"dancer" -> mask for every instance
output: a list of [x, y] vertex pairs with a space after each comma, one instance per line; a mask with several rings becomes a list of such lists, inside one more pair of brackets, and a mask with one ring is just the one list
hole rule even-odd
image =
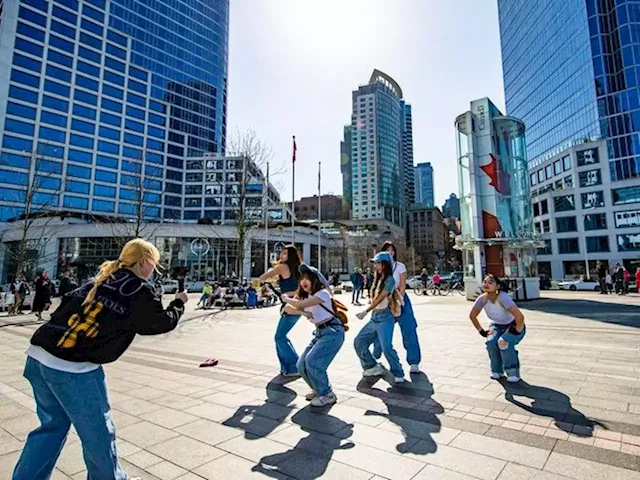
[[364, 319], [369, 312], [373, 312], [371, 320], [365, 325], [354, 340], [354, 347], [364, 370], [363, 374], [365, 377], [372, 376], [379, 376], [384, 374], [384, 368], [376, 360], [370, 351], [371, 344], [378, 340], [397, 384], [405, 382], [402, 366], [397, 353], [392, 344], [395, 319], [391, 312], [391, 308], [397, 309], [400, 305], [395, 305], [396, 299], [394, 298], [395, 284], [392, 273], [393, 260], [390, 254], [386, 252], [379, 252], [373, 260], [376, 272], [372, 289], [373, 298], [369, 307], [356, 315], [360, 319]]
[[315, 268], [304, 264], [299, 267], [300, 276], [299, 281], [299, 288], [293, 298], [286, 295], [282, 295], [282, 299], [287, 305], [284, 310], [290, 314], [305, 315], [316, 327], [311, 342], [297, 362], [297, 368], [299, 373], [312, 390], [306, 397], [314, 407], [322, 407], [336, 403], [337, 398], [331, 387], [327, 373], [327, 369], [344, 343], [345, 327], [340, 319], [336, 316], [330, 292], [324, 284], [319, 271]]
[[44, 270], [40, 276], [35, 281], [35, 295], [33, 300], [32, 311], [36, 313], [38, 320], [42, 320], [42, 313], [44, 310], [48, 310], [51, 304], [52, 289], [53, 287], [50, 280], [48, 270]]
[[[515, 347], [524, 337], [526, 333], [526, 327], [524, 323], [524, 316], [511, 297], [505, 293], [500, 291], [500, 287], [497, 278], [490, 274], [484, 278], [482, 288], [484, 292], [476, 301], [471, 311], [470, 316], [471, 321], [480, 334], [486, 338], [486, 347], [489, 355], [491, 367], [491, 379], [501, 379], [506, 371], [507, 381], [511, 383], [516, 383], [520, 381], [520, 366], [517, 351]], [[477, 318], [483, 309], [492, 323], [487, 331], [483, 329]]]
[[[279, 288], [282, 293], [292, 297], [298, 288], [298, 284], [299, 268], [302, 263], [299, 253], [294, 245], [287, 245], [282, 251], [279, 259], [276, 263], [273, 268], [266, 272], [259, 278], [260, 282], [264, 282], [274, 277], [279, 276]], [[299, 357], [293, 345], [288, 338], [287, 335], [300, 318], [300, 314], [290, 314], [283, 311], [275, 333], [275, 342], [277, 355], [280, 363], [280, 370], [283, 376], [290, 377], [300, 376], [296, 367]]]
[[38, 329], [31, 339], [24, 375], [32, 386], [41, 426], [30, 433], [13, 475], [13, 480], [49, 479], [61, 452], [72, 424], [80, 438], [88, 477], [94, 479], [125, 480], [129, 478], [123, 471], [117, 458], [115, 429], [109, 403], [107, 385], [102, 365], [117, 360], [127, 349], [137, 334], [152, 335], [169, 332], [175, 328], [188, 298], [186, 293], [180, 291], [165, 311], [148, 280], [156, 267], [160, 254], [154, 245], [142, 239], [134, 239], [125, 245], [118, 260], [104, 262], [95, 278], [80, 288], [68, 294], [47, 323]]
[[[407, 362], [410, 366], [410, 373], [419, 373], [420, 369], [419, 365], [421, 361], [421, 351], [417, 333], [417, 324], [409, 297], [406, 291], [407, 267], [402, 263], [397, 261], [397, 251], [393, 241], [386, 241], [382, 246], [381, 251], [389, 253], [393, 260], [392, 271], [396, 289], [398, 293], [401, 304], [401, 314], [396, 319], [400, 327], [403, 341], [403, 345], [406, 351], [406, 358]], [[376, 341], [374, 344], [374, 356], [379, 359], [381, 355], [380, 343]]]

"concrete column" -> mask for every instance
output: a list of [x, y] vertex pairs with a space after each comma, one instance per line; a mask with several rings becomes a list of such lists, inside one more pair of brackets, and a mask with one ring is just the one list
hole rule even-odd
[[58, 272], [57, 269], [58, 265], [59, 243], [59, 238], [55, 237], [56, 238], [51, 238], [45, 245], [42, 253], [42, 257], [39, 261], [38, 269], [48, 270], [50, 278], [56, 279], [64, 272]]
[[251, 239], [245, 239], [244, 252], [244, 261], [242, 274], [244, 278], [251, 278], [251, 259], [252, 261], [251, 254]]
[[311, 247], [310, 243], [306, 242], [304, 243], [303, 244], [303, 249], [302, 254], [304, 262], [308, 264], [312, 264], [314, 263], [311, 258]]

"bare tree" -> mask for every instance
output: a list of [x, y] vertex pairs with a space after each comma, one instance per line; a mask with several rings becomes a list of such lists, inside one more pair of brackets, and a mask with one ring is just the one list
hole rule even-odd
[[[0, 247], [11, 265], [14, 274], [30, 276], [38, 265], [45, 258], [45, 247], [55, 235], [54, 220], [65, 214], [59, 210], [59, 200], [63, 185], [55, 164], [36, 152], [32, 152], [28, 159], [28, 173], [16, 171], [16, 181], [13, 187], [6, 190], [11, 192], [12, 197], [6, 199], [8, 204], [1, 207], [10, 211], [9, 218], [1, 235]], [[13, 166], [4, 160], [0, 165]], [[14, 156], [18, 158], [26, 158], [21, 156]]]

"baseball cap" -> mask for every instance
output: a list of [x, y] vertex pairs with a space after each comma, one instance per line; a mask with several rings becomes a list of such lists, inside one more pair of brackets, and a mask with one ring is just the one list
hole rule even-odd
[[374, 263], [378, 263], [385, 262], [389, 263], [389, 265], [393, 265], [393, 260], [391, 256], [388, 252], [379, 252], [370, 261]]

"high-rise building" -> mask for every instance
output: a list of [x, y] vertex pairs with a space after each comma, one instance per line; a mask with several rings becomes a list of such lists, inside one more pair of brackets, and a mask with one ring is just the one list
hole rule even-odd
[[403, 145], [403, 137], [410, 135], [410, 127], [405, 134], [404, 124], [411, 124], [410, 114], [406, 123], [408, 105], [404, 104], [402, 91], [397, 82], [385, 73], [374, 69], [368, 84], [360, 87], [352, 95], [351, 143], [352, 183], [352, 219], [385, 219], [399, 225], [405, 225], [405, 211], [406, 205]]
[[415, 203], [425, 206], [432, 207], [434, 206], [434, 193], [433, 170], [432, 166], [430, 162], [425, 162], [423, 163], [419, 163], [415, 168]]
[[25, 213], [25, 199], [44, 210], [60, 210], [106, 215], [135, 216], [139, 199], [145, 204], [145, 217], [154, 220], [184, 220], [186, 158], [225, 153], [229, 0], [213, 0], [206, 2], [177, 3], [166, 0], [57, 0], [12, 0], [3, 4], [0, 44], [0, 134], [2, 138], [0, 164], [0, 221]]
[[411, 105], [402, 101], [402, 156], [403, 172], [405, 192], [405, 203], [406, 209], [415, 202], [415, 182], [413, 152], [412, 114]]
[[343, 140], [340, 145], [341, 155], [341, 160], [340, 167], [341, 167], [343, 191], [342, 200], [342, 217], [345, 219], [350, 219], [352, 214], [352, 204], [353, 200], [352, 183], [352, 144], [351, 135], [352, 129], [351, 125], [346, 125], [343, 130]]
[[460, 219], [460, 203], [459, 199], [455, 193], [451, 193], [449, 198], [445, 202], [443, 206], [443, 214], [445, 218], [449, 218]]
[[523, 0], [498, 0], [505, 92], [507, 113], [523, 120], [527, 129], [527, 156], [532, 167], [572, 145], [601, 138], [606, 138], [610, 177], [613, 182], [640, 177], [640, 92], [639, 88], [640, 58], [634, 56], [640, 49], [640, 4], [636, 1], [558, 0], [527, 1]]

